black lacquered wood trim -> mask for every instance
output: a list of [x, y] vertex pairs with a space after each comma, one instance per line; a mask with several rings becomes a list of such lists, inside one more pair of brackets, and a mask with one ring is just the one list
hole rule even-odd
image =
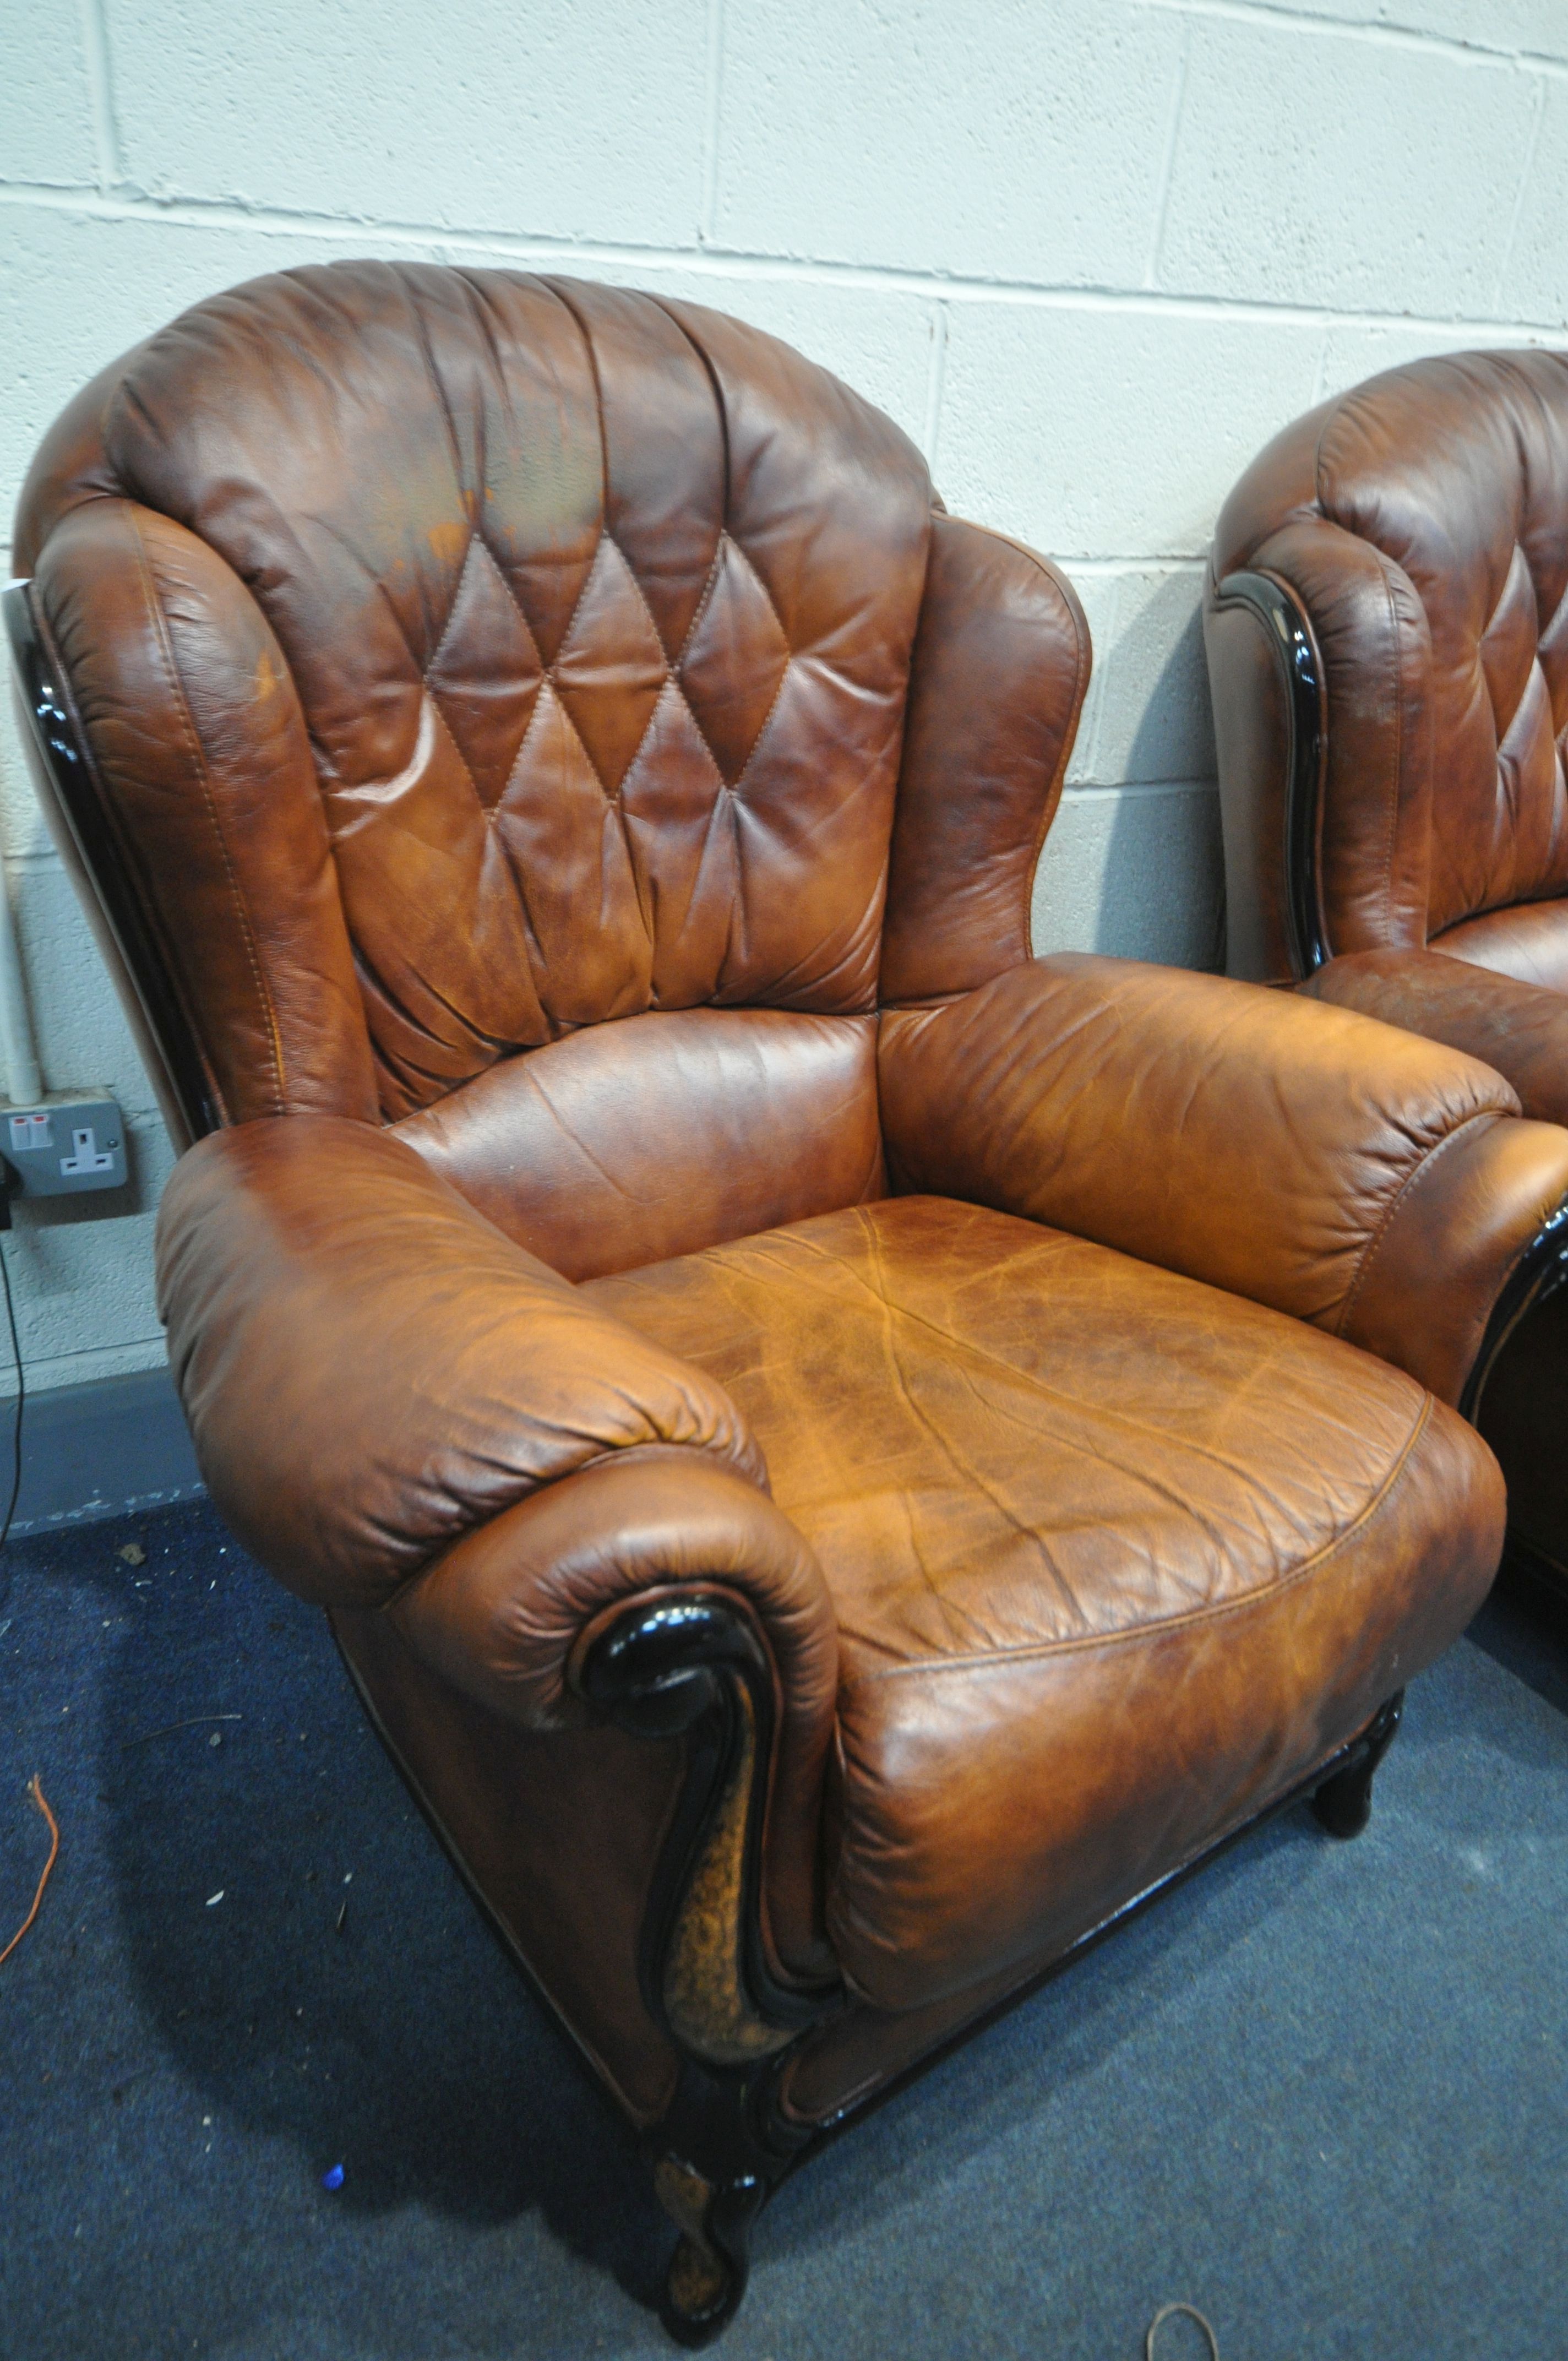
[[1568, 1278], [1568, 1202], [1566, 1198], [1544, 1224], [1516, 1264], [1493, 1307], [1481, 1345], [1460, 1397], [1459, 1410], [1473, 1424], [1476, 1421], [1486, 1381], [1507, 1343], [1522, 1320], [1557, 1292]]
[[[646, 2004], [681, 2050], [711, 2065], [741, 2064], [779, 2048], [795, 2031], [819, 2019], [835, 1994], [791, 1991], [770, 1971], [761, 1928], [762, 1838], [775, 1726], [774, 1684], [769, 1654], [754, 1621], [728, 1593], [696, 1590], [631, 1606], [597, 1638], [575, 1682], [587, 1702], [633, 1735], [686, 1740], [687, 1767], [680, 1802], [664, 1844], [646, 1915], [641, 1971]], [[735, 1886], [729, 1902], [738, 1917], [740, 1998], [758, 2030], [742, 2056], [724, 2057], [725, 2037], [717, 2034], [711, 2050], [694, 2045], [689, 2008], [682, 2020], [673, 2004], [671, 1975], [681, 1927], [722, 1817], [731, 1808], [739, 1781], [745, 1781], [744, 1818]]]
[[1299, 980], [1310, 975], [1331, 957], [1321, 914], [1319, 862], [1322, 771], [1326, 736], [1323, 724], [1321, 664], [1306, 615], [1283, 584], [1269, 575], [1244, 569], [1227, 576], [1216, 588], [1219, 600], [1243, 602], [1255, 612], [1281, 669], [1286, 687], [1288, 730], [1284, 867], [1287, 925], [1294, 972]]
[[52, 796], [56, 816], [70, 838], [146, 1027], [164, 1066], [164, 1077], [192, 1139], [221, 1127], [223, 1117], [213, 1095], [194, 1037], [152, 928], [129, 880], [63, 664], [34, 608], [28, 583], [17, 583], [0, 595], [22, 710], [43, 793]]
[[1403, 1716], [1404, 1694], [1402, 1688], [1387, 1700], [1363, 1735], [1352, 1744], [1335, 1773], [1317, 1787], [1311, 1798], [1313, 1813], [1326, 1832], [1339, 1840], [1354, 1839], [1364, 1831], [1370, 1818], [1374, 1778], [1380, 1763], [1398, 1732]]
[[762, 1929], [762, 1835], [776, 1719], [773, 1665], [757, 1624], [729, 1593], [697, 1589], [631, 1604], [596, 1638], [574, 1680], [587, 1702], [621, 1728], [648, 1738], [684, 1737], [687, 1759], [680, 1799], [661, 1851], [645, 1914], [638, 1965], [643, 2002], [683, 2060], [674, 2103], [648, 2138], [657, 2194], [681, 2233], [663, 2292], [663, 2318], [672, 2335], [690, 2347], [709, 2343], [736, 2313], [747, 2283], [751, 2224], [811, 2136], [784, 2121], [773, 2098], [784, 2057], [808, 2028], [843, 2004], [840, 1988], [799, 1992], [784, 1987], [769, 1968]]

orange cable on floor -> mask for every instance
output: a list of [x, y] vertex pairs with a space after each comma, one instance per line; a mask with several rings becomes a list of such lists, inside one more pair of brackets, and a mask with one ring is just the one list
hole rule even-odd
[[22, 1924], [0, 1955], [0, 1966], [10, 1957], [36, 1920], [45, 1890], [58, 1856], [60, 1846], [60, 1834], [57, 1821], [44, 1795], [38, 1775], [35, 1773], [28, 1783], [27, 1791], [33, 1798], [49, 1828], [51, 1840], [49, 1852], [39, 1879], [31, 1907]]

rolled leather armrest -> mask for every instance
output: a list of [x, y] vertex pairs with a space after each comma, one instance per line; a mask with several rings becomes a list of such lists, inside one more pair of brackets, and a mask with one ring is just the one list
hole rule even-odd
[[1432, 950], [1382, 950], [1345, 955], [1329, 961], [1299, 988], [1305, 994], [1337, 1006], [1350, 1008], [1479, 1058], [1500, 1072], [1516, 1090], [1527, 1116], [1568, 1125], [1568, 997]]
[[945, 1006], [885, 1014], [879, 1055], [889, 1171], [897, 1188], [958, 1196], [1025, 1215], [1284, 1311], [1378, 1353], [1452, 1403], [1459, 1400], [1504, 1283], [1568, 1193], [1568, 1131], [1523, 1120], [1512, 1086], [1478, 1060], [1343, 1010], [1204, 974], [1079, 954], [1036, 961]]
[[327, 1605], [378, 1606], [466, 1533], [606, 1455], [673, 1444], [684, 1459], [729, 1471], [762, 1499], [768, 1481], [761, 1452], [735, 1406], [710, 1378], [619, 1322], [496, 1229], [398, 1139], [346, 1118], [302, 1115], [253, 1122], [204, 1138], [178, 1163], [158, 1220], [158, 1285], [174, 1371], [204, 1480], [236, 1536], [292, 1589]]
[[760, 1625], [774, 1669], [777, 1724], [766, 1815], [764, 1913], [774, 1954], [798, 1971], [823, 1972], [832, 1961], [822, 1950], [816, 1879], [823, 1780], [838, 1699], [838, 1631], [826, 1584], [810, 1545], [767, 1496], [715, 1457], [678, 1449], [618, 1455], [559, 1480], [466, 1535], [398, 1595], [387, 1611], [418, 1653], [460, 1689], [496, 1713], [536, 1729], [580, 1722], [586, 1712], [576, 1681], [598, 1635], [632, 1600], [652, 1607], [693, 1584], [738, 1602]]

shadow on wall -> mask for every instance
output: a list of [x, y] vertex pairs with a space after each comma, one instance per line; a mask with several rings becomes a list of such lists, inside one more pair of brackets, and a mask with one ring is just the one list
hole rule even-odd
[[1201, 634], [1200, 577], [1187, 571], [1120, 577], [1086, 600], [1096, 644], [1096, 675], [1069, 785], [1042, 857], [1032, 909], [1036, 950], [1088, 950], [1199, 968], [1223, 966], [1223, 871], [1212, 715]]

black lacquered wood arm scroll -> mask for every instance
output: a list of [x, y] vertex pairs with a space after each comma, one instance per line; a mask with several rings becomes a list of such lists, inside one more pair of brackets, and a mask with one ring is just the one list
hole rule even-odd
[[762, 1833], [775, 1724], [773, 1677], [768, 1653], [754, 1621], [729, 1595], [696, 1592], [631, 1607], [599, 1635], [580, 1670], [576, 1686], [588, 1702], [624, 1729], [647, 1737], [686, 1736], [689, 1759], [681, 1800], [658, 1866], [639, 1965], [648, 2006], [684, 2053], [711, 2067], [747, 2067], [777, 2051], [823, 2012], [824, 1997], [789, 1992], [771, 1974], [763, 1951], [760, 1902]]
[[1219, 600], [1244, 602], [1256, 613], [1285, 676], [1288, 736], [1284, 858], [1287, 921], [1293, 968], [1298, 978], [1307, 978], [1331, 956], [1324, 936], [1319, 884], [1318, 848], [1324, 740], [1321, 666], [1307, 618], [1282, 584], [1268, 575], [1243, 569], [1228, 576], [1217, 587]]
[[1502, 1351], [1523, 1319], [1544, 1304], [1568, 1279], [1568, 1203], [1566, 1200], [1543, 1225], [1510, 1273], [1497, 1300], [1458, 1404], [1461, 1414], [1475, 1422], [1486, 1382]]

